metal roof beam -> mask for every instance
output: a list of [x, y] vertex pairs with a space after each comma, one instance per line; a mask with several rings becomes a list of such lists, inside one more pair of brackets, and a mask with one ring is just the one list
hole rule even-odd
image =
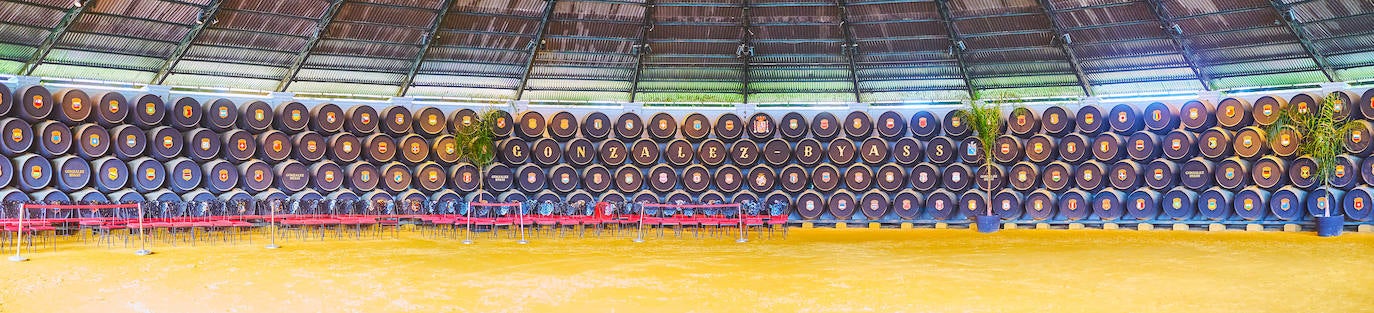
[[653, 19], [653, 12], [656, 6], [654, 0], [647, 0], [645, 4], [644, 15], [642, 21], [640, 36], [634, 46], [636, 58], [633, 75], [631, 79], [630, 94], [629, 102], [636, 102], [637, 100], [639, 83], [641, 79], [644, 66], [644, 56], [649, 53], [648, 40], [648, 33], [654, 28]]
[[1160, 0], [1148, 0], [1147, 6], [1151, 11], [1159, 20], [1160, 26], [1169, 36], [1201, 84], [1205, 91], [1209, 91], [1213, 90], [1212, 79], [1203, 71], [1198, 63], [1199, 58], [1188, 48], [1188, 41], [1175, 27], [1177, 25], [1173, 19], [1169, 17], [1165, 8]]
[[1089, 79], [1082, 69], [1077, 58], [1075, 53], [1071, 47], [1071, 36], [1064, 29], [1056, 17], [1056, 12], [1050, 5], [1049, 0], [1038, 0], [1045, 13], [1046, 18], [1050, 20], [1052, 26], [1056, 34], [1056, 40], [1059, 41], [1059, 46], [1065, 54], [1070, 65], [1073, 70], [1081, 88], [1087, 96], [1092, 97], [1096, 95], [1093, 90]]
[[165, 61], [153, 79], [150, 83], [155, 84], [162, 84], [169, 75], [174, 67], [184, 56], [191, 44], [207, 25], [211, 24], [222, 3], [222, 0], [213, 0], [207, 6], [203, 8], [202, 15], [187, 34], [178, 45], [171, 56]]
[[405, 96], [418, 72], [421, 65], [424, 62], [426, 54], [431, 47], [432, 42], [438, 39], [438, 28], [446, 16], [448, 11], [453, 5], [454, 0], [444, 0], [443, 5], [438, 12], [434, 20], [431, 24], [412, 65], [408, 70], [406, 77], [404, 78], [396, 95], [397, 97]]
[[313, 49], [316, 46], [343, 4], [346, 0], [335, 0], [330, 6], [322, 17], [317, 22], [318, 27], [315, 33], [311, 36], [303, 50], [299, 52], [297, 58], [292, 64], [287, 73], [280, 81], [276, 91], [285, 91], [298, 73]]
[[76, 18], [84, 12], [86, 8], [96, 5], [96, 0], [88, 0], [84, 5], [80, 5], [69, 9], [62, 19], [50, 33], [20, 69], [19, 74], [27, 75], [31, 75], [38, 66], [47, 56], [56, 43], [66, 32]]
[[843, 50], [850, 72], [850, 79], [855, 102], [862, 102], [860, 90], [860, 81], [857, 72], [857, 67], [855, 57], [859, 49], [852, 30], [849, 26], [848, 18], [847, 5], [845, 0], [838, 0], [837, 2], [839, 19], [844, 36], [846, 44]]
[[955, 55], [961, 75], [965, 83], [965, 88], [969, 95], [970, 99], [977, 99], [977, 95], [971, 79], [968, 73], [966, 64], [963, 55], [964, 45], [959, 33], [955, 27], [954, 22], [951, 18], [951, 14], [947, 0], [936, 0], [940, 15], [946, 26], [952, 45], [950, 48], [952, 53]]
[[1292, 33], [1296, 37], [1306, 53], [1310, 57], [1323, 73], [1329, 82], [1342, 81], [1338, 73], [1332, 69], [1330, 64], [1323, 55], [1314, 48], [1312, 42], [1305, 34], [1302, 23], [1296, 20], [1296, 17], [1291, 14], [1291, 5], [1284, 4], [1275, 0], [1271, 0], [1270, 3], [1273, 8], [1280, 17], [1279, 22], [1285, 25]]
[[548, 25], [558, 0], [546, 0], [546, 7], [535, 36], [534, 40], [530, 42], [530, 47], [528, 47], [528, 57], [525, 63], [525, 68], [520, 81], [516, 88], [514, 98], [517, 100], [522, 99], [525, 90], [532, 71], [533, 67], [539, 48], [543, 46], [543, 39], [544, 35], [547, 31]]
[[742, 10], [743, 36], [740, 41], [740, 46], [737, 52], [737, 58], [742, 58], [743, 75], [742, 76], [742, 103], [749, 103], [751, 72], [750, 64], [752, 60], [754, 51], [753, 42], [753, 33], [751, 29], [750, 12], [750, 8], [752, 5], [750, 0], [742, 0]]

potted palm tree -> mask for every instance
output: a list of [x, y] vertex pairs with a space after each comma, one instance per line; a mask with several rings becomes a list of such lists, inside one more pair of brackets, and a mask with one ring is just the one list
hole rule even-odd
[[[1324, 98], [1315, 109], [1303, 108], [1292, 106], [1284, 108], [1277, 121], [1268, 128], [1269, 141], [1273, 142], [1283, 128], [1289, 127], [1301, 135], [1297, 153], [1312, 158], [1316, 166], [1313, 174], [1328, 198], [1332, 197], [1330, 191], [1338, 156], [1344, 151], [1343, 141], [1344, 135], [1350, 132], [1356, 124], [1348, 123], [1346, 118], [1335, 114], [1337, 104], [1341, 101], [1335, 93]], [[1323, 210], [1316, 220], [1318, 235], [1324, 237], [1340, 235], [1344, 222], [1343, 213], [1338, 209], [1333, 211], [1335, 204], [1340, 203], [1341, 199], [1327, 199], [1325, 205], [1319, 205]]]
[[[996, 139], [1002, 135], [1003, 111], [1003, 105], [1006, 99], [1000, 99], [991, 103], [977, 100], [969, 101], [967, 106], [956, 115], [967, 122], [977, 138], [981, 141], [982, 159], [982, 166], [991, 174], [994, 166], [993, 146]], [[1000, 217], [994, 213], [991, 205], [993, 192], [991, 183], [984, 183], [977, 186], [985, 186], [984, 211], [974, 218], [979, 232], [990, 233], [998, 231], [1000, 227]], [[993, 179], [988, 177], [983, 179]]]
[[[495, 145], [495, 137], [496, 122], [501, 113], [494, 109], [488, 109], [479, 113], [475, 122], [465, 126], [460, 126], [455, 131], [456, 153], [461, 161], [468, 162], [477, 168], [477, 195], [480, 202], [480, 194], [484, 191], [485, 173], [487, 167], [494, 162], [496, 150]], [[468, 238], [463, 241], [464, 244], [472, 244], [471, 233], [469, 224]], [[473, 209], [469, 207], [465, 211], [470, 221]]]

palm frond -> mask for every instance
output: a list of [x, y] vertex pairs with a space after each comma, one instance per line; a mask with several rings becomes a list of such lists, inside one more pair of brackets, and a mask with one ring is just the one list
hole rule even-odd
[[1298, 154], [1311, 157], [1316, 165], [1315, 178], [1324, 185], [1329, 185], [1339, 156], [1344, 152], [1344, 135], [1355, 129], [1360, 124], [1350, 123], [1346, 118], [1335, 116], [1335, 105], [1340, 99], [1334, 93], [1324, 98], [1318, 105], [1315, 112], [1302, 112], [1295, 106], [1284, 107], [1276, 122], [1268, 126], [1268, 138], [1273, 143], [1285, 129], [1290, 129], [1299, 135]]

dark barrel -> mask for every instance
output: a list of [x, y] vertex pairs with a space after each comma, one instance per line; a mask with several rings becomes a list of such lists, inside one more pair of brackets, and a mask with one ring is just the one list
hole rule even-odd
[[1287, 161], [1275, 156], [1266, 156], [1253, 163], [1250, 174], [1252, 180], [1256, 186], [1267, 189], [1271, 189], [1286, 184], [1287, 180], [1286, 169]]
[[1169, 160], [1159, 159], [1150, 162], [1145, 165], [1141, 174], [1145, 186], [1158, 190], [1163, 190], [1171, 188], [1177, 185], [1180, 168], [1177, 163]]
[[1023, 202], [1024, 196], [1021, 192], [1010, 190], [1002, 190], [992, 195], [992, 204], [994, 213], [1004, 220], [1016, 220], [1021, 219], [1024, 214]]
[[1232, 142], [1233, 136], [1231, 131], [1219, 127], [1206, 130], [1198, 137], [1198, 150], [1201, 155], [1209, 159], [1222, 159], [1231, 156], [1233, 152], [1233, 147]]
[[570, 166], [565, 164], [561, 164], [548, 170], [548, 184], [556, 191], [560, 193], [568, 193], [578, 189], [581, 183], [581, 178], [577, 170]]
[[660, 160], [660, 150], [657, 143], [649, 139], [640, 139], [633, 144], [631, 148], [631, 160], [637, 165], [646, 167], [658, 164]]
[[959, 207], [957, 210], [968, 219], [972, 219], [976, 216], [985, 216], [995, 214], [990, 206], [988, 206], [988, 200], [983, 191], [975, 190], [969, 190], [959, 194], [958, 201]]
[[[449, 167], [448, 173], [449, 177], [448, 182], [453, 189], [464, 194], [477, 190], [481, 174], [476, 166], [470, 163], [461, 163]], [[609, 178], [603, 177], [606, 182], [609, 182]]]
[[841, 190], [832, 193], [826, 202], [828, 211], [838, 220], [851, 220], [859, 208], [856, 208], [857, 198], [853, 193], [845, 190]]
[[[413, 122], [412, 129], [417, 133], [427, 138], [432, 138], [445, 132], [449, 126], [443, 111], [434, 107], [423, 107], [413, 112]], [[318, 116], [311, 117], [315, 119], [321, 118]]]
[[566, 201], [572, 203], [584, 203], [590, 208], [594, 207], [596, 199], [590, 194], [585, 191], [578, 191], [567, 194]]
[[503, 138], [511, 136], [514, 132], [516, 127], [513, 122], [516, 120], [509, 114], [511, 113], [504, 110], [496, 110], [492, 112], [495, 120], [492, 124], [494, 135], [499, 138]]
[[36, 85], [22, 87], [14, 93], [14, 103], [13, 112], [8, 116], [16, 116], [31, 123], [36, 123], [48, 119], [53, 111], [54, 99], [51, 93], [46, 87]]
[[697, 149], [697, 158], [702, 165], [715, 166], [722, 164], [728, 157], [728, 151], [725, 145], [720, 140], [712, 138], [714, 139], [708, 139], [702, 142]]
[[84, 124], [76, 128], [74, 135], [77, 139], [75, 151], [81, 156], [89, 160], [102, 157], [108, 154], [112, 146], [112, 139], [104, 126], [93, 124]]
[[203, 110], [206, 116], [202, 122], [203, 127], [208, 128], [217, 132], [223, 132], [235, 128], [239, 118], [239, 110], [233, 102], [227, 99], [220, 98], [203, 104]]
[[921, 163], [914, 166], [907, 177], [913, 189], [924, 192], [930, 191], [943, 186], [942, 172], [937, 166], [930, 163]]
[[1058, 143], [1058, 153], [1062, 161], [1073, 163], [1077, 163], [1086, 160], [1090, 155], [1088, 150], [1091, 149], [1088, 137], [1077, 133], [1071, 133], [1063, 136]]
[[358, 136], [365, 136], [376, 132], [379, 126], [380, 121], [376, 109], [369, 105], [355, 105], [346, 110], [347, 119], [344, 129]]
[[204, 180], [202, 186], [209, 191], [216, 194], [226, 192], [237, 187], [240, 179], [239, 170], [232, 164], [223, 160], [215, 160], [202, 165], [203, 178]]
[[1214, 174], [1215, 164], [1211, 161], [1199, 157], [1190, 160], [1182, 164], [1180, 171], [1180, 181], [1181, 185], [1194, 190], [1200, 190], [1208, 188], [1212, 186], [1215, 178]]
[[1002, 165], [986, 165], [978, 164], [974, 170], [974, 175], [976, 178], [977, 188], [985, 190], [998, 190], [1006, 188], [1008, 184], [1008, 180], [1005, 174], [1006, 171]]
[[[167, 170], [162, 163], [157, 160], [146, 157], [131, 160], [129, 163], [129, 167], [132, 172], [132, 184], [134, 189], [140, 192], [148, 192], [162, 188], [166, 184], [167, 178]], [[27, 170], [22, 173], [27, 174]], [[23, 176], [20, 177], [22, 183]], [[16, 161], [16, 165], [20, 164]]]
[[1131, 160], [1122, 160], [1114, 163], [1108, 171], [1108, 181], [1110, 186], [1119, 190], [1133, 190], [1141, 186], [1143, 179], [1141, 178], [1142, 168], [1138, 162]]
[[1048, 220], [1054, 217], [1058, 201], [1058, 196], [1047, 190], [1037, 190], [1027, 195], [1023, 203], [1023, 210], [1026, 216], [1032, 220], [1039, 221]]
[[1167, 159], [1178, 161], [1190, 159], [1196, 156], [1196, 137], [1191, 131], [1176, 130], [1164, 135], [1160, 143], [1162, 149], [1162, 153]]
[[[293, 147], [290, 139], [286, 134], [279, 131], [271, 130], [258, 135], [259, 157], [271, 163], [276, 163], [288, 159], [292, 152]], [[379, 149], [375, 145], [373, 150]]]
[[1021, 107], [1012, 110], [1008, 120], [1008, 130], [1011, 134], [1021, 138], [1028, 138], [1038, 133], [1041, 127], [1039, 118], [1035, 114], [1035, 112], [1027, 108]]
[[1360, 171], [1359, 167], [1362, 163], [1362, 159], [1348, 155], [1337, 155], [1331, 178], [1331, 186], [1339, 188], [1348, 188], [1356, 185], [1360, 180]]
[[1057, 208], [1059, 215], [1057, 220], [1064, 220], [1073, 221], [1086, 219], [1092, 214], [1092, 194], [1086, 191], [1078, 189], [1071, 189], [1060, 195]]
[[[692, 165], [682, 171], [681, 180], [682, 187], [691, 193], [698, 194], [707, 191], [711, 185], [712, 177], [710, 171], [705, 167], [701, 165]], [[805, 182], [805, 176], [800, 179]]]
[[1044, 185], [1046, 189], [1057, 192], [1064, 190], [1073, 186], [1075, 174], [1074, 168], [1066, 162], [1058, 161], [1047, 164], [1041, 172], [1041, 176], [1040, 180]]
[[707, 138], [712, 130], [712, 126], [709, 118], [702, 114], [698, 113], [691, 113], [684, 117], [681, 127], [681, 133], [683, 137], [693, 142], [698, 142]]
[[994, 142], [993, 158], [998, 163], [1006, 164], [1018, 162], [1024, 159], [1024, 151], [1019, 138], [1008, 135], [1001, 135]]
[[1039, 166], [1028, 162], [1021, 162], [1012, 166], [1009, 170], [1010, 174], [1008, 176], [1009, 183], [1012, 188], [1019, 191], [1028, 191], [1037, 187], [1039, 176]]
[[1095, 137], [1091, 146], [1094, 159], [1101, 162], [1113, 162], [1122, 159], [1124, 156], [1122, 145], [1125, 143], [1125, 139], [1120, 135], [1113, 133], [1104, 133]]
[[[6, 86], [0, 83], [0, 116], [10, 116], [13, 108], [15, 106], [11, 90]], [[0, 197], [0, 199], [8, 200], [8, 196], [4, 197]], [[19, 194], [17, 191], [15, 194]]]
[[913, 136], [919, 139], [929, 139], [940, 134], [941, 130], [941, 121], [933, 114], [927, 111], [919, 111], [912, 115], [908, 125]]
[[749, 190], [759, 194], [770, 192], [775, 189], [777, 184], [774, 170], [764, 165], [759, 165], [749, 170], [747, 178], [747, 182]]
[[1343, 209], [1341, 201], [1342, 201], [1347, 190], [1332, 188], [1316, 188], [1308, 193], [1305, 200], [1307, 212], [1312, 216], [1340, 216]]
[[1374, 188], [1367, 186], [1361, 186], [1352, 189], [1345, 194], [1342, 201], [1343, 202], [1344, 214], [1349, 219], [1362, 222], [1369, 221], [1374, 218], [1374, 209], [1370, 200], [1374, 200]]
[[1074, 119], [1076, 123], [1076, 127], [1079, 133], [1087, 135], [1096, 135], [1108, 129], [1107, 123], [1104, 119], [1104, 113], [1100, 107], [1092, 105], [1088, 105], [1079, 108]]
[[1316, 184], [1317, 168], [1314, 160], [1307, 156], [1295, 158], [1288, 168], [1288, 178], [1292, 185], [1302, 189], [1307, 189]]
[[1044, 131], [1048, 134], [1055, 137], [1061, 137], [1075, 131], [1077, 124], [1075, 120], [1075, 113], [1071, 113], [1065, 108], [1061, 106], [1052, 106], [1045, 109], [1041, 114], [1043, 127]]
[[1212, 187], [1199, 194], [1196, 205], [1198, 213], [1203, 217], [1209, 220], [1223, 220], [1228, 218], [1232, 212], [1232, 201], [1234, 197], [1234, 193], [1221, 187]]
[[1144, 221], [1153, 220], [1157, 219], [1160, 215], [1160, 205], [1161, 193], [1152, 189], [1148, 187], [1137, 189], [1129, 194], [1126, 199], [1126, 216], [1128, 219]]
[[947, 190], [942, 190], [930, 192], [924, 203], [925, 210], [932, 219], [942, 221], [963, 219], [963, 215], [959, 207], [959, 201], [958, 196]]
[[1130, 134], [1139, 131], [1144, 128], [1144, 124], [1137, 109], [1129, 104], [1118, 104], [1111, 109], [1109, 113], [1110, 117], [1108, 123], [1112, 131], [1122, 134]]
[[549, 138], [543, 138], [535, 140], [531, 147], [533, 154], [533, 159], [535, 163], [545, 167], [550, 167], [559, 164], [562, 159], [563, 151], [559, 142]]
[[945, 114], [941, 123], [940, 124], [943, 128], [944, 134], [949, 137], [956, 138], [963, 138], [970, 135], [972, 131], [970, 127], [969, 122], [962, 117], [962, 110], [951, 110]]
[[814, 189], [823, 192], [829, 192], [835, 190], [839, 185], [842, 180], [842, 178], [838, 168], [831, 164], [821, 164], [821, 165], [813, 169], [810, 178]]
[[626, 203], [627, 201], [626, 197], [619, 193], [614, 191], [610, 191], [602, 195], [599, 201], [611, 203]]
[[1026, 158], [1032, 162], [1040, 164], [1057, 160], [1058, 156], [1057, 139], [1046, 134], [1037, 134], [1026, 140], [1023, 148]]
[[1281, 97], [1269, 96], [1265, 96], [1256, 100], [1251, 112], [1253, 119], [1248, 119], [1235, 127], [1243, 127], [1252, 125], [1251, 120], [1254, 125], [1265, 126], [1271, 125], [1279, 119], [1279, 117], [1290, 103]]
[[[308, 187], [311, 179], [308, 167], [301, 163], [294, 160], [287, 160], [274, 165], [273, 171], [276, 175], [276, 187], [284, 192], [295, 193], [304, 190]], [[410, 187], [410, 169], [401, 164], [394, 162], [383, 166], [380, 170], [384, 179], [384, 186], [393, 193], [404, 191]]]
[[1099, 218], [1103, 220], [1118, 220], [1124, 216], [1126, 210], [1124, 206], [1127, 200], [1127, 195], [1125, 192], [1111, 188], [1106, 188], [1093, 195], [1091, 205], [1093, 213]]
[[37, 123], [34, 127], [34, 132], [40, 139], [36, 142], [37, 148], [37, 152], [41, 155], [51, 158], [66, 154], [72, 150], [74, 138], [71, 129], [65, 124], [55, 121], [45, 121]]
[[615, 186], [617, 191], [628, 194], [642, 191], [643, 185], [643, 174], [640, 169], [633, 166], [627, 166], [617, 169], [615, 176]]
[[717, 169], [713, 175], [714, 184], [717, 190], [724, 193], [733, 193], [739, 191], [743, 184], [744, 175], [739, 169], [739, 168], [732, 165], [724, 165]]
[[[806, 138], [797, 142], [794, 148], [792, 149], [797, 162], [798, 163], [803, 165], [812, 166], [821, 162], [826, 155], [828, 151], [824, 149], [821, 143], [817, 140], [813, 138]], [[702, 149], [706, 149], [704, 144]]]
[[[240, 114], [238, 127], [255, 134], [261, 133], [265, 131], [273, 129], [274, 124], [277, 115], [271, 105], [266, 102], [254, 100], [244, 104], [238, 109]], [[375, 111], [368, 111], [368, 120], [375, 120]]]
[[1179, 124], [1186, 130], [1194, 132], [1198, 132], [1215, 126], [1217, 120], [1216, 109], [1214, 105], [1209, 102], [1201, 100], [1192, 100], [1183, 104], [1179, 112]]
[[[598, 149], [599, 162], [607, 166], [619, 166], [625, 164], [628, 158], [630, 153], [629, 149], [618, 139], [610, 139], [601, 143]], [[513, 141], [518, 139], [509, 139]]]
[[[250, 160], [237, 166], [241, 179], [240, 188], [252, 193], [259, 193], [275, 186], [275, 174], [271, 166], [260, 160]], [[375, 180], [375, 172], [371, 179]]]
[[223, 147], [220, 134], [209, 129], [203, 128], [197, 128], [186, 132], [182, 135], [185, 141], [186, 152], [186, 156], [200, 163], [204, 163], [218, 158]]
[[794, 210], [800, 215], [802, 219], [809, 220], [813, 220], [818, 218], [826, 212], [825, 208], [826, 205], [821, 194], [814, 191], [808, 191], [798, 195], [794, 205]]
[[875, 137], [864, 140], [858, 148], [859, 157], [866, 163], [871, 164], [879, 164], [888, 162], [890, 160], [889, 155], [890, 151], [889, 150], [888, 142], [880, 138]]
[[3, 129], [3, 144], [0, 144], [0, 152], [9, 157], [21, 154], [30, 151], [35, 141], [35, 131], [31, 124], [23, 120], [16, 118], [4, 118], [0, 120], [0, 129]]
[[813, 137], [826, 140], [836, 137], [841, 131], [841, 126], [838, 118], [829, 112], [821, 112], [814, 116], [813, 115], [810, 125], [810, 131]]
[[486, 190], [500, 192], [511, 190], [515, 182], [515, 174], [509, 166], [502, 164], [489, 164], [483, 171], [484, 174], [481, 178], [484, 182], [483, 186]]
[[1374, 135], [1374, 126], [1369, 121], [1363, 120], [1352, 120], [1347, 124], [1350, 129], [1344, 134], [1343, 145], [1347, 153], [1357, 156], [1364, 157], [1369, 156], [1374, 149], [1370, 149], [1374, 146], [1370, 143], [1374, 138], [1370, 138]]
[[1107, 170], [1102, 163], [1095, 161], [1088, 161], [1080, 164], [1075, 168], [1074, 181], [1074, 185], [1086, 191], [1095, 191], [1105, 186], [1107, 178], [1102, 177]]
[[580, 131], [584, 137], [596, 141], [604, 140], [612, 133], [613, 123], [605, 113], [599, 112], [592, 112], [584, 116], [581, 122]]
[[[117, 158], [111, 157], [103, 157], [92, 162], [95, 186], [99, 190], [108, 193], [117, 191], [126, 187], [132, 174], [129, 168], [125, 162]], [[5, 173], [0, 173], [0, 184], [8, 186], [12, 178], [12, 171], [5, 171]], [[7, 169], [12, 168], [9, 160], [5, 159], [0, 165]]]
[[[584, 138], [576, 138], [567, 142], [562, 156], [564, 161], [576, 166], [581, 167], [591, 164], [596, 160], [597, 150], [591, 141]], [[688, 153], [691, 153], [690, 148]]]
[[582, 184], [586, 190], [596, 193], [604, 193], [612, 188], [612, 184], [614, 183], [614, 177], [608, 169], [599, 165], [592, 165], [592, 166], [585, 168], [581, 176]]
[[806, 120], [806, 118], [799, 113], [795, 112], [789, 112], [781, 117], [779, 133], [784, 139], [791, 141], [795, 141], [800, 139], [806, 137], [809, 129], [809, 125]]
[[[1258, 115], [1262, 121], [1265, 116], [1274, 116], [1271, 114], [1264, 114], [1264, 112], [1272, 113], [1277, 112], [1277, 106], [1271, 106], [1269, 111], [1263, 110], [1258, 106], [1253, 108], [1249, 102], [1240, 98], [1226, 98], [1218, 104], [1215, 114], [1218, 127], [1231, 130], [1237, 130], [1244, 127], [1252, 125], [1256, 121], [1254, 117]], [[1263, 98], [1260, 105], [1264, 105]]]
[[1289, 100], [1289, 104], [1294, 107], [1296, 114], [1317, 116], [1323, 109], [1322, 103], [1324, 98], [1318, 95], [1310, 93], [1297, 93]]
[[873, 190], [862, 194], [857, 201], [859, 205], [860, 209], [864, 216], [871, 220], [878, 220], [885, 216], [889, 212], [891, 205], [889, 195], [885, 192], [877, 190]]
[[650, 138], [662, 142], [675, 138], [678, 129], [678, 125], [675, 119], [671, 114], [660, 112], [651, 116], [647, 126], [647, 131]]
[[740, 117], [732, 113], [724, 113], [717, 118], [714, 128], [714, 132], [717, 138], [724, 141], [731, 142], [740, 138], [744, 131], [744, 124]]
[[649, 188], [659, 193], [665, 193], [677, 190], [678, 184], [678, 178], [677, 171], [673, 168], [665, 164], [660, 164], [649, 169], [648, 174], [645, 179], [649, 184]]
[[1180, 186], [1169, 190], [1162, 197], [1159, 201], [1163, 215], [1172, 220], [1188, 220], [1192, 218], [1196, 211], [1196, 202], [1198, 193], [1187, 187]]
[[[1327, 95], [1335, 98], [1333, 105], [1333, 118], [1340, 120], [1345, 120], [1354, 117], [1362, 116], [1358, 111], [1359, 104], [1360, 96], [1350, 91], [1338, 90]], [[1318, 99], [1316, 103], [1320, 104], [1324, 98]]]
[[458, 149], [458, 143], [453, 135], [439, 135], [431, 140], [430, 145], [430, 160], [446, 166], [456, 163], [460, 157]]
[[328, 140], [330, 146], [327, 150], [331, 156], [332, 159], [343, 164], [351, 163], [359, 159], [365, 147], [360, 139], [350, 133], [339, 133], [330, 137]]
[[[395, 105], [383, 109], [379, 114], [383, 119], [380, 124], [381, 130], [394, 136], [399, 136], [408, 134], [412, 132], [413, 117], [411, 111], [407, 108], [403, 106]], [[540, 132], [542, 132], [543, 124], [540, 125]]]
[[92, 172], [90, 163], [76, 156], [64, 156], [53, 160], [53, 166], [58, 175], [55, 181], [57, 188], [66, 192], [69, 192], [88, 187], [91, 183], [92, 179]]
[[1237, 216], [1243, 219], [1252, 221], [1264, 219], [1268, 211], [1268, 207], [1264, 203], [1270, 199], [1270, 192], [1257, 186], [1251, 186], [1243, 189], [1235, 194], [1233, 209]]
[[880, 114], [876, 121], [874, 123], [875, 132], [881, 137], [891, 139], [902, 137], [906, 133], [907, 127], [906, 121], [900, 113], [893, 111], [887, 111]]
[[[712, 191], [707, 191], [701, 194], [699, 198], [699, 202], [706, 204], [722, 204], [726, 202], [725, 196], [718, 192], [711, 190]], [[604, 196], [602, 201], [606, 203]]]
[[56, 115], [57, 120], [61, 121], [70, 125], [74, 125], [90, 121], [93, 113], [98, 105], [94, 104], [87, 93], [79, 89], [63, 89], [53, 95], [56, 103], [61, 104]]
[[962, 139], [959, 144], [958, 154], [959, 156], [959, 161], [970, 164], [981, 163], [983, 159], [984, 150], [982, 146], [983, 144], [979, 138], [971, 136]]
[[776, 166], [784, 165], [790, 162], [793, 155], [793, 152], [789, 143], [782, 139], [774, 139], [768, 141], [761, 147], [764, 159], [768, 164]]
[[778, 176], [779, 184], [782, 190], [792, 193], [798, 193], [808, 188], [810, 181], [808, 174], [805, 169], [798, 165], [793, 164], [782, 168]]
[[842, 128], [848, 137], [857, 139], [870, 137], [874, 128], [872, 118], [868, 113], [861, 111], [851, 111], [846, 117]]
[[233, 163], [242, 163], [251, 159], [257, 154], [257, 143], [252, 134], [244, 130], [239, 129], [235, 129], [220, 134], [224, 158]]
[[[398, 147], [396, 142], [392, 137], [385, 134], [374, 134], [366, 137], [363, 141], [363, 146], [366, 147], [364, 156], [366, 160], [377, 163], [384, 163], [392, 161], [396, 157]], [[527, 148], [522, 146], [518, 151], [527, 158]], [[506, 162], [509, 163], [524, 163], [524, 161], [519, 162]]]
[[164, 163], [168, 177], [168, 188], [173, 191], [179, 193], [183, 193], [200, 187], [202, 180], [202, 168], [189, 159], [185, 158], [177, 158]]
[[929, 161], [936, 164], [947, 164], [954, 161], [958, 154], [956, 144], [950, 137], [938, 136], [926, 143], [925, 152]]
[[924, 202], [924, 197], [920, 194], [909, 190], [896, 193], [892, 198], [892, 209], [901, 220], [914, 220], [922, 217]]
[[731, 147], [731, 149], [729, 157], [733, 163], [739, 166], [752, 166], [758, 162], [759, 154], [759, 146], [754, 143], [753, 141], [745, 139], [736, 141]]
[[1361, 165], [1360, 176], [1364, 184], [1374, 185], [1374, 158], [1364, 158]]
[[895, 164], [886, 164], [881, 167], [875, 172], [878, 189], [889, 192], [897, 192], [907, 187], [907, 178], [906, 171], [902, 166]]
[[862, 192], [871, 189], [874, 184], [873, 171], [869, 166], [862, 164], [856, 164], [846, 169], [844, 173], [846, 189], [858, 192]]
[[147, 141], [150, 145], [147, 153], [154, 158], [163, 161], [169, 160], [180, 156], [184, 146], [183, 137], [181, 132], [170, 127], [164, 126], [153, 129], [146, 133], [147, 137]]
[[1155, 159], [1159, 156], [1161, 151], [1160, 146], [1160, 139], [1156, 134], [1145, 132], [1137, 132], [1128, 137], [1126, 141], [1126, 153], [1132, 160], [1141, 161], [1147, 161]]
[[330, 103], [323, 103], [317, 105], [310, 110], [311, 119], [310, 120], [311, 129], [316, 132], [326, 135], [331, 135], [342, 131], [345, 123], [345, 114], [340, 106]]
[[519, 167], [516, 171], [517, 184], [518, 190], [528, 193], [534, 193], [542, 191], [547, 187], [547, 175], [545, 171], [537, 165], [531, 164], [527, 164]]
[[[924, 157], [924, 150], [920, 142], [911, 137], [906, 137], [897, 140], [893, 145], [891, 152], [893, 160], [900, 164], [909, 166], [920, 162]], [[814, 144], [819, 148], [819, 141]], [[801, 144], [798, 145], [800, 151]]]
[[1357, 106], [1365, 119], [1374, 119], [1374, 89], [1370, 89], [1365, 91], [1360, 102]]
[[[424, 162], [417, 165], [413, 168], [414, 172], [413, 177], [414, 185], [423, 191], [432, 192], [442, 190], [447, 184], [448, 174], [443, 167], [434, 162]], [[312, 175], [316, 186], [320, 184], [318, 180], [322, 178], [318, 175]], [[572, 180], [578, 180], [574, 172]], [[321, 164], [331, 164], [329, 163], [318, 163]], [[317, 172], [312, 170], [312, 174]]]
[[179, 130], [186, 131], [200, 126], [205, 114], [204, 109], [196, 99], [189, 97], [181, 97], [172, 102], [168, 111], [171, 113], [167, 121], [168, 125]]
[[1243, 158], [1256, 158], [1268, 154], [1269, 150], [1268, 137], [1267, 132], [1262, 128], [1255, 126], [1242, 128], [1235, 136], [1233, 143], [1233, 149], [1236, 155]]
[[[974, 179], [972, 171], [968, 165], [957, 163], [944, 167], [941, 175], [943, 188], [951, 191], [960, 192], [970, 189]], [[912, 173], [915, 175], [919, 175], [919, 173]]]
[[751, 139], [758, 140], [769, 139], [773, 138], [776, 132], [776, 123], [772, 117], [766, 113], [759, 112], [751, 116], [747, 122], [747, 127], [746, 131]]
[[[360, 192], [367, 192], [376, 189], [381, 179], [381, 175], [377, 167], [367, 162], [358, 162], [348, 165], [344, 170], [347, 177], [349, 187], [354, 190]], [[510, 176], [508, 168], [504, 172], [507, 183], [505, 186], [509, 188], [509, 180]], [[493, 172], [488, 175], [494, 175], [497, 173]]]
[[1143, 112], [1145, 129], [1158, 134], [1163, 134], [1177, 129], [1180, 123], [1179, 118], [1179, 109], [1173, 106], [1160, 102], [1153, 102], [1145, 107]]

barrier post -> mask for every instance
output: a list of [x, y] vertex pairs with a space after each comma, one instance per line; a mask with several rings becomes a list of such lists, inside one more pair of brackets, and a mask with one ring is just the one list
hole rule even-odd
[[644, 203], [641, 202], [639, 205], [640, 212], [639, 213], [639, 221], [637, 224], [637, 233], [636, 237], [632, 242], [639, 243], [644, 242], [643, 236], [644, 214], [645, 216], [644, 207], [645, 209]]
[[517, 242], [520, 244], [528, 244], [525, 233], [525, 225], [523, 222], [523, 217], [525, 214], [523, 204], [522, 202], [515, 202], [517, 211], [519, 222], [518, 220], [518, 225], [521, 239]]
[[145, 256], [153, 253], [147, 249], [147, 242], [145, 226], [145, 217], [144, 204], [140, 203], [138, 206], [138, 221], [139, 235], [141, 244], [141, 248], [134, 253], [140, 256]]
[[[471, 235], [472, 235], [472, 212], [475, 209], [472, 204], [472, 201], [468, 201], [467, 216], [465, 220], [465, 228], [466, 238], [461, 242], [464, 244], [472, 244], [473, 242]], [[481, 197], [479, 193], [479, 201]]]
[[749, 241], [746, 237], [746, 232], [747, 226], [742, 205], [736, 204], [734, 206], [737, 208], [740, 228], [740, 235], [736, 242], [739, 243], [745, 243]]
[[9, 261], [16, 262], [21, 262], [29, 260], [21, 255], [23, 236], [24, 232], [23, 232], [25, 213], [25, 204], [20, 203], [18, 209], [19, 217], [18, 221], [14, 255], [8, 258]]
[[267, 249], [277, 249], [281, 247], [276, 244], [276, 233], [277, 227], [275, 215], [275, 211], [277, 210], [281, 200], [277, 199], [272, 199], [269, 203], [269, 223], [271, 227], [269, 230], [270, 243], [264, 247]]

